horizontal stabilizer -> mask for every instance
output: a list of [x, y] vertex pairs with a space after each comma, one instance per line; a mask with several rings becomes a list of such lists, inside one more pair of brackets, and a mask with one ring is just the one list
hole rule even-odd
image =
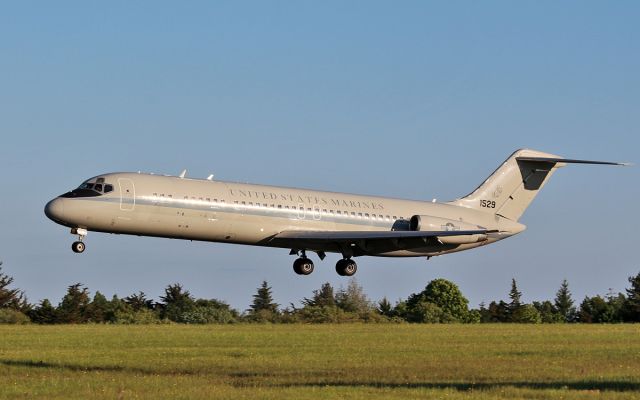
[[521, 157], [516, 157], [517, 162], [518, 161], [543, 162], [554, 163], [564, 163], [583, 164], [606, 165], [626, 166], [630, 166], [633, 164], [631, 163], [614, 162], [600, 161], [584, 160], [570, 159], [559, 158], [543, 157], [530, 157], [525, 156]]

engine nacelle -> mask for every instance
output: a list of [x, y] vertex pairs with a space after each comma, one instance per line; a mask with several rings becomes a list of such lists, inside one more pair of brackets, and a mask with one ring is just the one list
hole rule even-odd
[[476, 230], [481, 229], [476, 225], [459, 221], [438, 217], [426, 215], [413, 215], [410, 220], [409, 226], [411, 231], [448, 231], [471, 230]]
[[[425, 215], [415, 215], [411, 217], [409, 225], [410, 230], [415, 231], [468, 231], [481, 229], [476, 225], [454, 220], [444, 218]], [[475, 243], [485, 241], [487, 240], [487, 234], [475, 234], [473, 235], [445, 236], [439, 236], [438, 239], [442, 244], [452, 244], [457, 245]]]

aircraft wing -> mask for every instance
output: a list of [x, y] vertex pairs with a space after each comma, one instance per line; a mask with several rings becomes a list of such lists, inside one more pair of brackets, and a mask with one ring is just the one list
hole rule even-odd
[[270, 241], [273, 245], [295, 249], [301, 249], [331, 251], [339, 251], [346, 248], [352, 249], [357, 255], [375, 252], [384, 252], [396, 250], [408, 250], [427, 247], [431, 245], [436, 246], [444, 243], [453, 244], [473, 243], [486, 240], [486, 234], [491, 232], [484, 229], [477, 230], [439, 231], [284, 231], [272, 237]]

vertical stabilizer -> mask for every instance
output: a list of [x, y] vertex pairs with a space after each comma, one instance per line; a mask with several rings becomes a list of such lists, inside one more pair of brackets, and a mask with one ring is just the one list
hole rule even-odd
[[515, 152], [491, 175], [474, 191], [467, 196], [453, 202], [454, 204], [498, 215], [513, 221], [517, 221], [545, 184], [558, 167], [564, 166], [560, 157], [550, 154], [528, 149], [523, 149]]

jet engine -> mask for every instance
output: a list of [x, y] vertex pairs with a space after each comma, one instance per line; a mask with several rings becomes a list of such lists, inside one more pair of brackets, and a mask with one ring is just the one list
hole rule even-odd
[[[454, 220], [444, 218], [425, 215], [415, 215], [410, 218], [409, 226], [410, 230], [415, 231], [472, 231], [482, 229], [482, 228], [476, 225]], [[485, 241], [487, 240], [487, 234], [473, 234], [471, 235], [439, 236], [438, 238], [441, 243], [446, 244], [453, 244], [457, 245], [475, 243]]]

